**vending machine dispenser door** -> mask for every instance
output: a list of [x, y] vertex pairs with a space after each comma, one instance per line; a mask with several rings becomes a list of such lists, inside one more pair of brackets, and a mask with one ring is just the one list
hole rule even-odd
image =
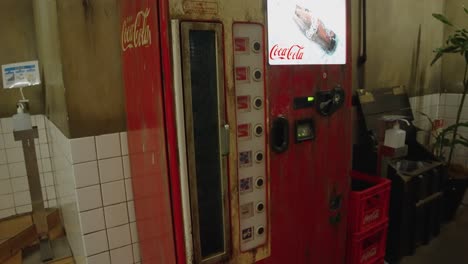
[[227, 125], [225, 119], [224, 72], [222, 30], [221, 24], [215, 23], [181, 22], [182, 63], [184, 86], [185, 121], [187, 145], [188, 174], [190, 194], [192, 223], [194, 246], [194, 256], [198, 263], [213, 263], [225, 258], [229, 248], [229, 211], [227, 195], [227, 159], [226, 155], [229, 148], [226, 139]]

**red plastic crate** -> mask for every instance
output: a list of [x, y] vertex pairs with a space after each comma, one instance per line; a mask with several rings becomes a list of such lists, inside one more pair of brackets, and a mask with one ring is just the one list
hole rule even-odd
[[370, 176], [359, 172], [353, 171], [351, 177], [353, 181], [359, 181], [371, 186], [363, 190], [357, 191], [352, 190], [350, 194], [349, 214], [348, 229], [351, 234], [356, 233], [363, 232], [372, 228], [377, 224], [388, 219], [389, 201], [390, 197], [391, 181], [380, 177]]
[[382, 260], [385, 255], [387, 234], [388, 222], [389, 221], [385, 221], [377, 226], [370, 230], [352, 235], [348, 242], [348, 264], [374, 264], [379, 263], [378, 261]]

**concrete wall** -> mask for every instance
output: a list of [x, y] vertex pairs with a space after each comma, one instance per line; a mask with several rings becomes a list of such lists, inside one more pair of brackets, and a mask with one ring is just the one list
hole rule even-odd
[[61, 50], [59, 38], [57, 18], [56, 0], [32, 0], [34, 12], [34, 19], [37, 38], [37, 44], [39, 60], [43, 70], [44, 87], [45, 91], [46, 113], [49, 119], [54, 123], [69, 137], [68, 115], [67, 104], [65, 98], [65, 87], [63, 82], [62, 71]]
[[[443, 13], [445, 1], [435, 0], [419, 1], [394, 0], [390, 1], [367, 1], [367, 26], [368, 60], [366, 66], [365, 88], [371, 90], [386, 87], [405, 85], [410, 95], [419, 95], [438, 92], [440, 88], [441, 70], [440, 64], [430, 68], [430, 63], [433, 57], [433, 49], [440, 46], [443, 39], [443, 26], [432, 18], [431, 13]], [[358, 46], [358, 18], [358, 1], [352, 1], [353, 11], [353, 42], [354, 58], [357, 58]], [[358, 89], [356, 78], [353, 85]], [[355, 67], [353, 77], [357, 76]]]
[[64, 85], [65, 83], [65, 94], [68, 111], [69, 132], [70, 138], [75, 138], [123, 131], [126, 129], [123, 85], [121, 69], [120, 36], [120, 8], [118, 0], [57, 0], [58, 22]]
[[[463, 57], [458, 54], [449, 54], [444, 56], [442, 63], [443, 67], [442, 74], [442, 88], [444, 92], [451, 93], [461, 93], [463, 90], [463, 85], [462, 83], [465, 65], [465, 61]], [[468, 16], [463, 10], [462, 5], [465, 4], [468, 8], [468, 2], [465, 0], [446, 0], [446, 15], [450, 21], [461, 28], [468, 29]], [[447, 26], [445, 29], [445, 38], [454, 33], [454, 28]]]
[[[35, 32], [33, 15], [32, 0], [0, 0], [0, 32], [1, 36], [0, 49], [0, 65], [24, 61], [35, 60], [37, 59]], [[10, 116], [16, 112], [16, 103], [21, 97], [19, 89], [8, 90], [2, 89], [4, 84], [0, 84], [0, 117], [6, 117]], [[44, 113], [44, 93], [41, 85], [24, 89], [25, 97], [30, 100], [31, 111], [35, 114]]]

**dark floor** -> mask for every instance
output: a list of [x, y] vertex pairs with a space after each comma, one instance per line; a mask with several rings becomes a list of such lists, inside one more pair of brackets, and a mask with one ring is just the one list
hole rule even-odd
[[[404, 258], [401, 264], [468, 264], [468, 206], [462, 206], [459, 211], [455, 221], [443, 227], [440, 236], [436, 239], [432, 241], [429, 245], [418, 248], [414, 256]], [[465, 200], [465, 205], [468, 201], [468, 193]]]

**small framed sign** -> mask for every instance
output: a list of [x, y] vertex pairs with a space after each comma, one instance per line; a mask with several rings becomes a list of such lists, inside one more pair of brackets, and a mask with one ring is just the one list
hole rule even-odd
[[26, 62], [2, 65], [3, 88], [7, 89], [16, 88], [20, 88], [30, 86], [37, 85], [41, 83], [39, 70], [38, 61], [30, 61]]

